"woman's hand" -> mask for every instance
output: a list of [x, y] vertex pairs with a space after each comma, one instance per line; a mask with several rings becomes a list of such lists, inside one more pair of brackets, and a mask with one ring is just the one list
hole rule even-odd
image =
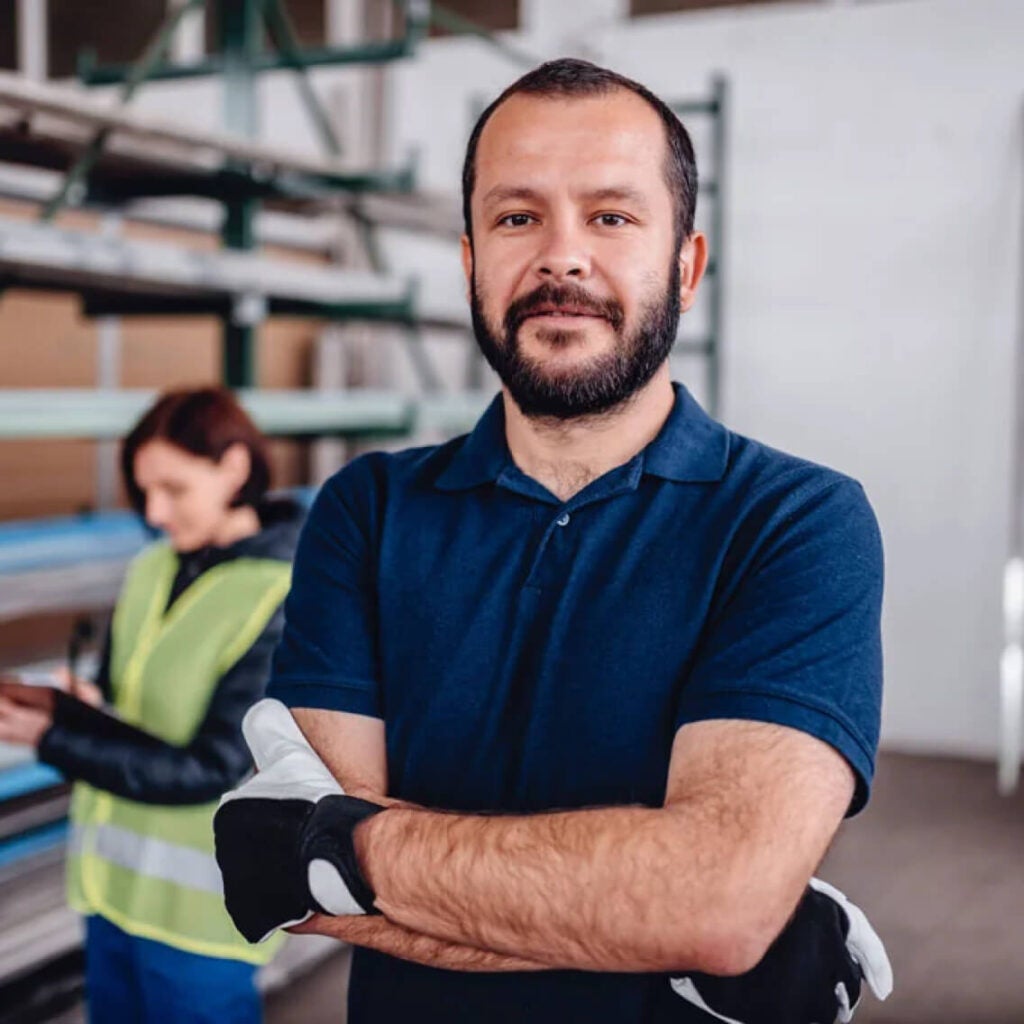
[[52, 715], [43, 709], [18, 704], [5, 697], [0, 697], [0, 741], [33, 746], [38, 746], [42, 737], [52, 725]]
[[102, 705], [104, 701], [102, 692], [95, 684], [81, 677], [73, 676], [66, 666], [61, 666], [53, 672], [59, 688], [76, 698], [95, 707]]

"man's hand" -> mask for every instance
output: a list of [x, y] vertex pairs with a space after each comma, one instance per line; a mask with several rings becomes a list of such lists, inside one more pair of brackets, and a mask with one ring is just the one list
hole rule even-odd
[[892, 971], [885, 949], [863, 912], [837, 889], [813, 878], [792, 919], [756, 968], [740, 976], [724, 977], [696, 973], [670, 979], [672, 988], [681, 998], [707, 1012], [709, 1023], [712, 1019], [740, 1024], [810, 1024], [814, 1022], [850, 1022], [860, 999], [862, 981], [866, 980], [877, 998], [884, 1000], [892, 989]]
[[380, 805], [348, 796], [304, 739], [289, 711], [280, 702], [265, 699], [252, 707], [243, 721], [243, 731], [259, 774], [224, 796], [214, 819], [217, 861], [223, 877], [226, 907], [239, 930], [251, 943], [265, 940], [277, 929], [302, 922], [316, 912], [338, 915], [374, 913], [374, 894], [360, 872], [353, 848], [352, 832], [359, 822], [383, 809]]

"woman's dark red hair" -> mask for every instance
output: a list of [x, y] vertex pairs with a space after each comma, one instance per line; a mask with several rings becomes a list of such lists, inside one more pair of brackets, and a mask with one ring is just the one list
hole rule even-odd
[[146, 412], [121, 443], [121, 469], [126, 490], [131, 504], [140, 515], [145, 515], [145, 495], [135, 479], [134, 464], [136, 455], [142, 446], [153, 440], [163, 440], [193, 455], [219, 462], [229, 447], [236, 444], [243, 444], [249, 452], [251, 467], [249, 477], [232, 502], [232, 507], [257, 506], [270, 487], [270, 472], [266, 439], [228, 390], [211, 387], [167, 392]]

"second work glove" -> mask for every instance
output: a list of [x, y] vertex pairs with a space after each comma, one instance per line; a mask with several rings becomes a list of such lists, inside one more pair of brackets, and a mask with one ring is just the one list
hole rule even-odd
[[864, 980], [879, 999], [886, 999], [892, 988], [892, 970], [884, 947], [862, 910], [829, 884], [814, 877], [789, 922], [758, 965], [744, 975], [724, 977], [696, 973], [671, 979], [670, 985], [677, 995], [705, 1012], [708, 1019], [734, 1024], [843, 1024], [853, 1019]]
[[217, 862], [223, 878], [226, 908], [239, 931], [250, 942], [261, 942], [278, 929], [300, 923], [316, 912], [338, 915], [374, 913], [374, 893], [360, 871], [353, 844], [353, 829], [364, 819], [383, 810], [380, 805], [348, 796], [306, 741], [288, 709], [277, 700], [265, 699], [252, 706], [241, 725], [258, 773], [222, 798], [214, 819]]

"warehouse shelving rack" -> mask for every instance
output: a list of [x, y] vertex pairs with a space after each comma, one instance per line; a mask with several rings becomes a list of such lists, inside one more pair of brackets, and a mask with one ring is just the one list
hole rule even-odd
[[[423, 429], [452, 433], [467, 428], [481, 412], [486, 397], [477, 393], [441, 393], [415, 333], [420, 327], [466, 332], [466, 312], [431, 308], [412, 282], [388, 273], [375, 243], [374, 228], [392, 226], [456, 239], [461, 231], [457, 206], [417, 190], [414, 163], [388, 168], [361, 167], [346, 159], [305, 72], [312, 66], [398, 61], [413, 54], [431, 21], [455, 32], [472, 32], [522, 66], [539, 62], [439, 7], [417, 0], [396, 0], [402, 29], [395, 39], [344, 48], [300, 51], [279, 0], [189, 0], [177, 7], [134, 66], [100, 68], [86, 58], [79, 67], [83, 84], [120, 87], [126, 101], [146, 82], [220, 73], [228, 82], [225, 132], [190, 132], [78, 94], [0, 74], [0, 155], [40, 173], [17, 193], [39, 204], [40, 221], [0, 224], [0, 289], [15, 287], [76, 292], [87, 316], [214, 313], [223, 323], [223, 381], [234, 388], [265, 433], [289, 437], [398, 437]], [[149, 538], [141, 523], [129, 512], [114, 511], [0, 525], [0, 621], [39, 611], [110, 607], [127, 561]], [[410, 351], [420, 363], [424, 394], [414, 398], [392, 392], [262, 392], [255, 390], [254, 335], [264, 317], [280, 314], [397, 324], [408, 331]], [[107, 439], [122, 435], [153, 396], [142, 391], [0, 391], [0, 440], [49, 437]], [[198, 252], [57, 227], [54, 218], [67, 205], [134, 211], [148, 200], [178, 196], [199, 197], [222, 204], [222, 251]], [[706, 335], [680, 339], [679, 350], [706, 358], [708, 403], [717, 409], [721, 377], [722, 261], [727, 91], [725, 80], [715, 79], [710, 97], [673, 104], [680, 115], [711, 118], [714, 174], [701, 188], [702, 200], [712, 201], [707, 227], [716, 256], [708, 271], [709, 316]], [[257, 212], [262, 209], [308, 217], [347, 216], [362, 236], [369, 269], [303, 266], [300, 274], [258, 253]], [[253, 140], [255, 75], [290, 68], [326, 152], [318, 157], [278, 152]], [[163, 60], [178, 18], [208, 2], [218, 6], [222, 53], [182, 67]], [[0, 834], [0, 873], [20, 858], [57, 848], [62, 838], [56, 819], [13, 835]], [[56, 781], [44, 767], [0, 770], [0, 808], [50, 793]], [[271, 55], [259, 47], [264, 27], [276, 49]]]
[[[457, 208], [417, 192], [414, 166], [362, 167], [347, 159], [308, 78], [307, 68], [327, 64], [364, 64], [403, 59], [414, 52], [433, 13], [424, 0], [396, 0], [401, 30], [394, 39], [358, 46], [301, 51], [280, 0], [216, 0], [222, 54], [186, 67], [168, 66], [163, 58], [178, 20], [204, 3], [188, 0], [173, 9], [139, 59], [128, 69], [83, 67], [83, 81], [95, 85], [121, 83], [122, 106], [114, 109], [72, 91], [0, 75], [0, 158], [26, 167], [30, 178], [9, 187], [38, 203], [39, 221], [0, 224], [0, 291], [14, 287], [76, 293], [87, 316], [215, 313], [222, 321], [222, 381], [235, 389], [253, 386], [255, 335], [264, 317], [284, 314], [317, 319], [397, 323], [411, 334], [421, 327], [469, 334], [466, 313], [431, 309], [410, 280], [400, 279], [375, 262], [374, 229], [379, 224], [458, 237]], [[113, 511], [0, 526], [0, 619], [64, 609], [110, 607], [127, 561], [149, 537], [131, 513]], [[0, 944], [0, 987], [37, 962], [72, 956], [78, 940], [64, 907], [59, 883], [65, 793], [51, 771], [39, 766], [17, 765], [0, 771], [0, 877], [34, 896], [29, 921], [33, 945], [26, 945], [21, 920], [5, 900], [4, 943]], [[240, 396], [264, 431], [276, 437], [395, 436], [426, 428], [453, 434], [473, 423], [485, 399], [463, 394], [404, 395], [360, 390], [336, 393], [243, 391]], [[153, 395], [126, 391], [52, 392], [0, 392], [0, 437], [113, 437], [122, 434]], [[55, 217], [68, 205], [129, 211], [141, 201], [182, 196], [216, 201], [222, 208], [221, 251], [203, 252], [58, 227]], [[298, 269], [258, 252], [258, 213], [262, 210], [280, 211], [316, 220], [347, 217], [366, 247], [370, 269], [305, 265]], [[225, 130], [217, 133], [188, 131], [131, 112], [125, 105], [147, 80], [219, 73], [226, 81]], [[256, 75], [273, 68], [290, 68], [326, 153], [319, 158], [281, 152], [254, 142]], [[261, 48], [263, 30], [275, 47], [272, 55]]]

